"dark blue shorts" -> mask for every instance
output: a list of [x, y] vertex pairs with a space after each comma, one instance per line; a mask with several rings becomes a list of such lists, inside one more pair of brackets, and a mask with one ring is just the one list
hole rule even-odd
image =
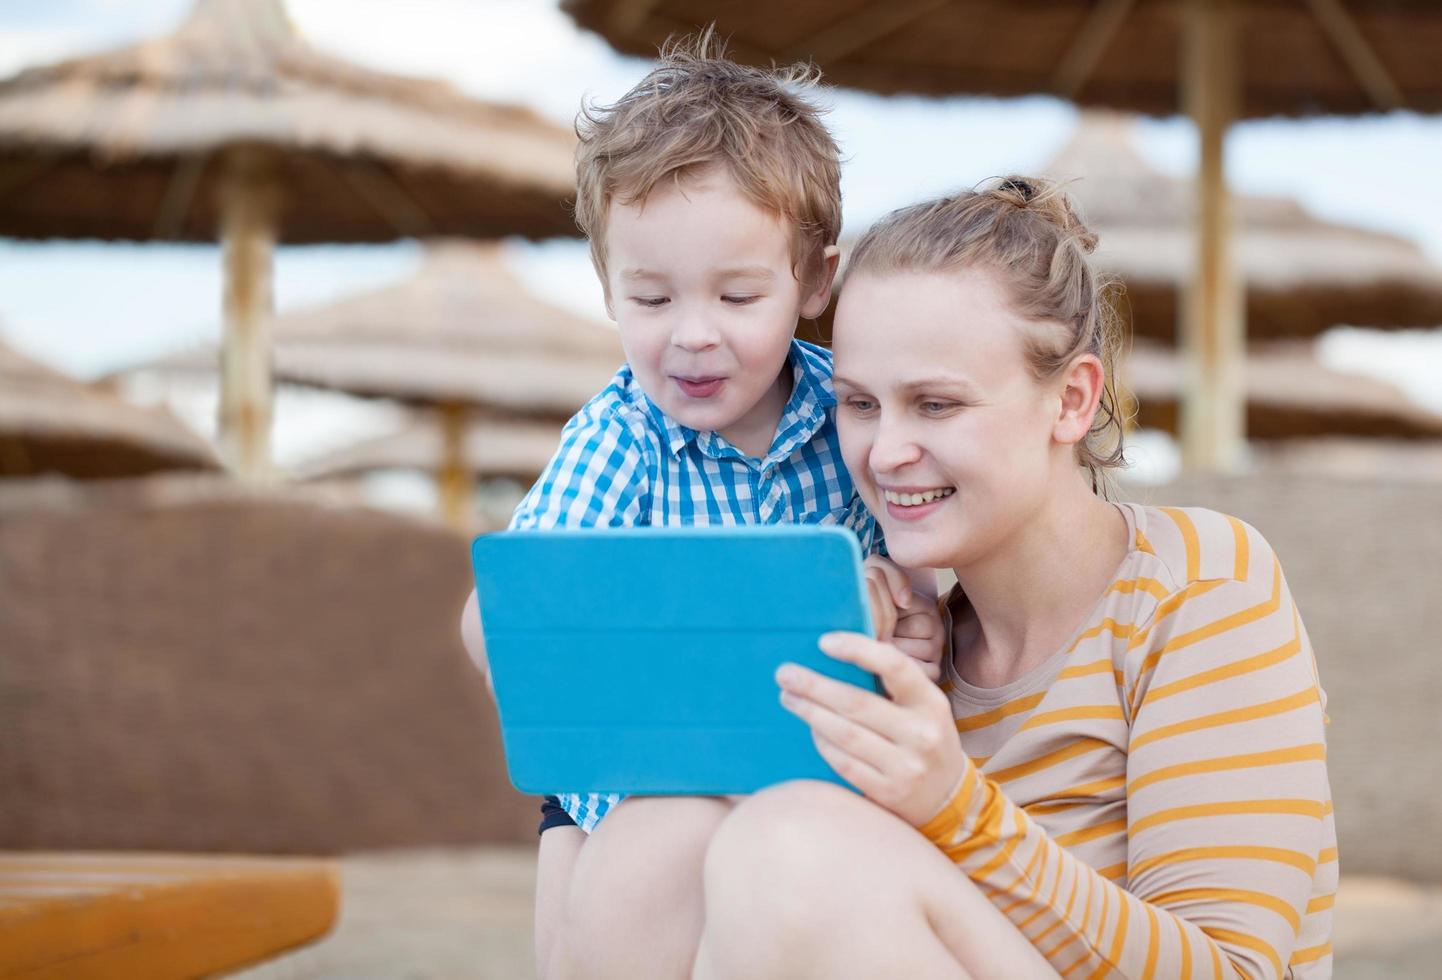
[[559, 803], [558, 796], [545, 796], [541, 805], [542, 818], [538, 830], [538, 834], [555, 827], [570, 826], [577, 826], [575, 822]]

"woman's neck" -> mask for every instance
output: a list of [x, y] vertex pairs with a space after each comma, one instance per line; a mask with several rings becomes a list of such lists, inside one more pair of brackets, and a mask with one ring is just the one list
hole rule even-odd
[[1046, 661], [1066, 642], [1103, 594], [1130, 548], [1125, 532], [1126, 520], [1117, 507], [1097, 497], [1084, 482], [1067, 480], [1065, 489], [1053, 495], [1031, 521], [984, 557], [954, 570], [975, 616], [958, 622], [953, 662], [962, 678], [980, 687], [997, 687], [1012, 682]]

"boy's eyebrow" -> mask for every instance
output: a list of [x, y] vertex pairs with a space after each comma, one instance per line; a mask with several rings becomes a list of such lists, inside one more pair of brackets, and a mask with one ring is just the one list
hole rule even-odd
[[[774, 272], [768, 267], [761, 265], [748, 265], [723, 268], [716, 272], [717, 279], [750, 278], [770, 281], [775, 278]], [[666, 278], [662, 273], [644, 268], [637, 267], [623, 269], [620, 274], [620, 278], [627, 281], [648, 280], [660, 280]]]
[[774, 272], [768, 267], [756, 265], [723, 268], [718, 271], [718, 278], [755, 278], [769, 281], [775, 278]]

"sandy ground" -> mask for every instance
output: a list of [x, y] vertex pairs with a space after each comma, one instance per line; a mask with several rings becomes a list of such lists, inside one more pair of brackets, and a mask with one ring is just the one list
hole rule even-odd
[[[231, 976], [250, 980], [454, 980], [460, 978], [515, 980], [533, 976], [530, 923], [535, 851], [511, 847], [396, 852], [358, 855], [342, 860], [343, 908], [337, 927], [326, 939]], [[1352, 980], [1438, 976], [1442, 957], [1442, 885], [1422, 886], [1379, 877], [1345, 877], [1336, 902], [1336, 977]]]

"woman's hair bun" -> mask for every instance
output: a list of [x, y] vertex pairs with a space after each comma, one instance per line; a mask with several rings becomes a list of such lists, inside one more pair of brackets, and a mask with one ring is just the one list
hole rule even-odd
[[1077, 214], [1061, 184], [1042, 178], [1009, 175], [999, 179], [995, 185], [982, 193], [1018, 208], [1036, 214], [1073, 238], [1086, 253], [1092, 253], [1098, 244], [1098, 236], [1089, 230]]

